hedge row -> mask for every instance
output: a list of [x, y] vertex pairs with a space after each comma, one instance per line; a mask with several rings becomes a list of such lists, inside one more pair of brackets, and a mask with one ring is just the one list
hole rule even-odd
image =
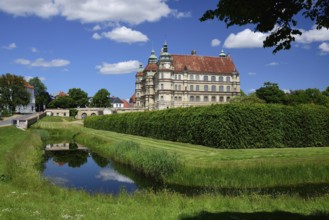
[[157, 111], [130, 113], [91, 117], [85, 119], [84, 123], [85, 127], [103, 130], [108, 130], [123, 133], [143, 136], [167, 140], [191, 143], [220, 148], [264, 148], [287, 147], [304, 147], [329, 146], [329, 109], [322, 106], [310, 105], [292, 106], [257, 104], [252, 105], [232, 104], [216, 105], [201, 107], [180, 108]]

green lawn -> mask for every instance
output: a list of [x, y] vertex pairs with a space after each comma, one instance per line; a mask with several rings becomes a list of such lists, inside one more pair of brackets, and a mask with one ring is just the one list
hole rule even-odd
[[[225, 195], [208, 193], [195, 196], [187, 196], [172, 192], [165, 191], [157, 192], [138, 192], [132, 195], [128, 195], [123, 192], [117, 197], [102, 195], [92, 196], [86, 193], [61, 188], [49, 184], [42, 179], [37, 168], [42, 158], [41, 144], [40, 139], [36, 133], [48, 136], [42, 131], [23, 131], [11, 128], [0, 128], [0, 163], [3, 171], [11, 176], [10, 180], [0, 181], [0, 219], [110, 219], [179, 219], [183, 220], [206, 219], [245, 220], [263, 219], [282, 220], [298, 219], [309, 220], [318, 219], [324, 220], [329, 219], [329, 195], [328, 190], [323, 194], [306, 197], [302, 197], [297, 194], [286, 194], [278, 193], [274, 195], [258, 193], [249, 193], [237, 195]], [[328, 148], [292, 149], [255, 150], [241, 151], [224, 151], [192, 145], [153, 140], [151, 139], [88, 129], [84, 128], [76, 122], [46, 122], [42, 120], [35, 127], [53, 129], [63, 128], [67, 130], [58, 131], [58, 134], [80, 133], [76, 137], [82, 141], [89, 142], [93, 140], [99, 151], [107, 152], [106, 149], [123, 140], [131, 140], [139, 143], [142, 148], [146, 150], [150, 148], [163, 149], [170, 153], [176, 153], [182, 157], [191, 171], [215, 168], [216, 170], [222, 166], [228, 167], [242, 163], [239, 167], [245, 169], [260, 161], [264, 163], [270, 159], [276, 158], [281, 161], [292, 166], [303, 163], [316, 165], [318, 160], [320, 165], [326, 163], [320, 158], [328, 156]], [[207, 164], [207, 156], [211, 157], [211, 162]], [[274, 165], [280, 167], [279, 163]], [[222, 164], [217, 165], [216, 161]]]

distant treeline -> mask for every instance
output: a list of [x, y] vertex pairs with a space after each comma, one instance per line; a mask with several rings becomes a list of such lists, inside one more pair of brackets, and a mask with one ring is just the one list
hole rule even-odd
[[86, 118], [84, 122], [85, 127], [122, 133], [137, 135], [159, 139], [197, 144], [211, 147], [236, 149], [247, 148], [269, 148], [292, 147], [314, 147], [329, 146], [329, 108], [323, 106], [313, 105], [306, 105], [290, 106], [271, 104], [223, 104], [201, 107], [179, 108], [159, 111], [141, 112], [109, 115]]

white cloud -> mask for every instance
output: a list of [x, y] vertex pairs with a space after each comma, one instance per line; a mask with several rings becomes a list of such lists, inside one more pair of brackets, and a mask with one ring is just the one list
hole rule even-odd
[[224, 43], [224, 47], [229, 48], [258, 48], [263, 47], [263, 42], [266, 38], [268, 34], [266, 34], [259, 32], [254, 32], [249, 29], [246, 29], [236, 34], [231, 33], [226, 39]]
[[[109, 32], [104, 32], [103, 31], [102, 36], [115, 41], [120, 42], [127, 43], [146, 42], [149, 40], [147, 36], [142, 33], [138, 31], [133, 30], [124, 26], [122, 27], [118, 27]], [[98, 36], [96, 35], [96, 37], [100, 37]], [[95, 40], [94, 36], [93, 37]]]
[[27, 65], [28, 65], [32, 62], [30, 60], [19, 58], [21, 59], [16, 59], [15, 62], [16, 64]]
[[126, 0], [124, 1], [112, 0], [36, 0], [0, 0], [0, 10], [17, 16], [24, 16], [35, 15], [40, 17], [47, 18], [54, 16], [62, 16], [69, 20], [78, 20], [84, 23], [111, 21], [124, 22], [132, 24], [139, 24], [143, 22], [155, 22], [162, 18], [167, 16], [171, 13], [171, 9], [167, 5], [165, 0]]
[[38, 51], [34, 46], [33, 48], [32, 46], [31, 51], [34, 53], [38, 52]]
[[[28, 81], [31, 79], [36, 77], [30, 76], [26, 76], [23, 78], [27, 81]], [[45, 81], [47, 79], [44, 77], [38, 77], [41, 81]]]
[[248, 75], [253, 76], [257, 74], [254, 72], [249, 72]]
[[102, 29], [100, 25], [95, 25], [92, 30], [94, 31], [98, 31]]
[[57, 67], [61, 67], [66, 66], [70, 64], [70, 61], [62, 59], [55, 59], [48, 61], [44, 60], [43, 58], [39, 58], [34, 61], [31, 61], [27, 59], [25, 59], [19, 58], [21, 59], [16, 59], [15, 62], [17, 64], [23, 65], [27, 65], [31, 67], [44, 67], [48, 68]]
[[11, 50], [17, 48], [17, 47], [15, 43], [12, 43], [6, 46], [1, 47], [4, 49]]
[[214, 47], [219, 46], [221, 42], [219, 39], [213, 39], [211, 42], [211, 46]]
[[272, 62], [266, 65], [267, 66], [278, 66], [280, 64], [277, 62]]
[[102, 65], [98, 65], [97, 64], [96, 69], [98, 69], [100, 73], [105, 74], [124, 74], [133, 72], [138, 70], [140, 63], [139, 61], [135, 60], [129, 60], [131, 61], [127, 61], [116, 63], [111, 64], [104, 62], [103, 61]]
[[302, 32], [302, 35], [296, 35], [295, 38], [297, 43], [310, 44], [308, 43], [317, 42], [329, 41], [329, 29], [323, 28], [317, 30], [315, 26], [314, 25], [312, 29], [307, 31], [302, 29], [299, 30]]
[[329, 43], [323, 42], [325, 43], [323, 43], [319, 45], [319, 49], [320, 49], [322, 54], [324, 54], [329, 53]]
[[172, 15], [176, 18], [178, 19], [191, 17], [192, 16], [191, 12], [179, 12], [178, 10], [174, 9], [172, 10], [171, 11], [171, 15]]
[[96, 177], [97, 178], [101, 179], [103, 181], [116, 181], [126, 183], [134, 183], [134, 181], [127, 177], [126, 177], [111, 169], [102, 169]]
[[92, 37], [93, 39], [98, 40], [102, 39], [103, 37], [99, 34], [98, 33], [94, 33]]

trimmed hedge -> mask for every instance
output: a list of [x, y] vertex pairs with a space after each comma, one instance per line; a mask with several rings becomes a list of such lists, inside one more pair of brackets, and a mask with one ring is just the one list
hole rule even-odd
[[84, 120], [84, 126], [86, 127], [103, 130], [108, 130], [116, 132], [143, 136], [160, 139], [183, 142], [221, 148], [257, 148], [302, 147], [329, 146], [329, 109], [323, 106], [311, 105], [290, 106], [262, 104], [247, 105], [241, 104], [226, 104], [224, 105], [214, 105], [203, 107], [177, 108], [158, 111], [140, 112], [89, 117]]

